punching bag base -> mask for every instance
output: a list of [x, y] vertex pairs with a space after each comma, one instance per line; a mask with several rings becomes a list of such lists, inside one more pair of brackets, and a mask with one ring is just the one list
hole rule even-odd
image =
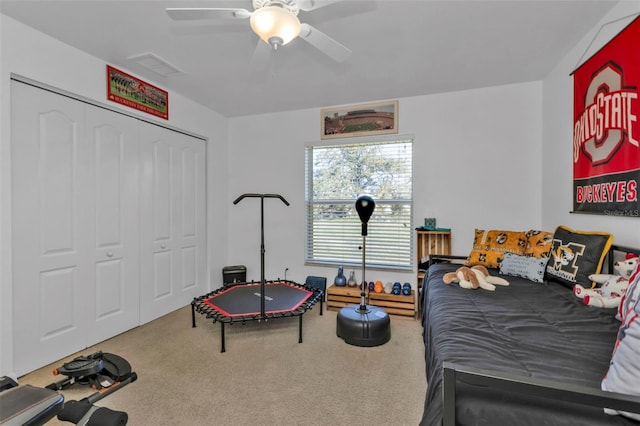
[[349, 344], [362, 347], [370, 347], [382, 345], [389, 341], [391, 337], [390, 321], [390, 317], [383, 309], [369, 305], [365, 305], [362, 311], [360, 305], [349, 305], [341, 309], [337, 315], [337, 325], [336, 329], [337, 335]]

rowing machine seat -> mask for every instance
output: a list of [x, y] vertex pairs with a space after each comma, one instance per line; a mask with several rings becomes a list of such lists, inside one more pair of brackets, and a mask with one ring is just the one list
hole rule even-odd
[[44, 388], [40, 388], [29, 385], [24, 385], [11, 388], [7, 390], [0, 392], [0, 425], [5, 426], [31, 425], [31, 426], [44, 424], [54, 417], [62, 408], [64, 399], [63, 395], [53, 390]]

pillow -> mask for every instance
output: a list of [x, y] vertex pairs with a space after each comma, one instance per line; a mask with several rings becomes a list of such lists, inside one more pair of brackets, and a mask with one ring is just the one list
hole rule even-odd
[[[640, 351], [640, 263], [630, 279], [630, 284], [621, 303], [622, 324], [620, 325], [609, 368], [601, 384], [602, 390], [640, 396], [640, 359], [638, 355]], [[607, 414], [621, 414], [636, 420], [640, 420], [640, 413], [620, 412], [609, 409], [604, 409]]]
[[533, 229], [526, 232], [527, 241], [525, 249], [525, 255], [540, 258], [548, 258], [550, 253], [552, 240], [554, 234], [551, 232], [540, 230], [533, 230]]
[[588, 278], [590, 274], [596, 274], [600, 273], [604, 259], [613, 241], [613, 236], [609, 233], [597, 231], [593, 232], [574, 230], [562, 225], [556, 228], [553, 238], [549, 261], [546, 268], [547, 277], [571, 288], [577, 283], [587, 288], [593, 288], [597, 284]]
[[543, 258], [517, 255], [512, 253], [505, 253], [502, 261], [500, 265], [500, 274], [525, 278], [532, 281], [540, 283], [544, 281], [544, 276], [545, 270], [548, 260], [547, 258]]
[[497, 230], [485, 230], [475, 229], [475, 233], [472, 250], [468, 257], [466, 264], [467, 266], [482, 265], [488, 268], [498, 268], [502, 261], [504, 253], [512, 253], [520, 255], [524, 254], [526, 243], [526, 236], [524, 232]]

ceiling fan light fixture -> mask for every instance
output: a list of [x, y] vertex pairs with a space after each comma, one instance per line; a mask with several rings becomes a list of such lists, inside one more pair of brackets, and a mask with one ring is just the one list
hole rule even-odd
[[285, 45], [295, 38], [300, 34], [301, 26], [299, 19], [295, 15], [281, 7], [272, 5], [261, 8], [253, 12], [250, 19], [250, 25], [254, 32], [263, 40], [275, 48], [281, 45]]

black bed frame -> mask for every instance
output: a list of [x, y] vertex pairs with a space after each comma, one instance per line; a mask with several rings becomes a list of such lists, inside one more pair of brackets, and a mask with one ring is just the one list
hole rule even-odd
[[596, 407], [609, 408], [622, 411], [640, 412], [640, 397], [619, 393], [604, 391], [597, 389], [548, 380], [538, 379], [488, 370], [457, 367], [453, 364], [444, 362], [443, 367], [443, 426], [456, 426], [456, 383], [459, 382], [501, 390], [507, 392], [512, 392], [534, 397], [539, 397]]
[[[490, 370], [465, 367], [459, 367], [454, 364], [445, 362], [443, 366], [443, 426], [456, 426], [456, 383], [460, 382], [468, 384], [487, 387], [504, 391], [522, 394], [528, 396], [557, 400], [597, 407], [608, 408], [621, 411], [640, 413], [640, 397], [559, 382], [550, 380], [536, 379], [529, 377]], [[607, 271], [613, 271], [614, 261], [614, 252], [632, 253], [640, 255], [640, 249], [613, 245], [607, 256]], [[456, 260], [462, 260], [467, 258], [462, 256], [445, 256], [437, 255], [429, 258], [428, 265]]]

